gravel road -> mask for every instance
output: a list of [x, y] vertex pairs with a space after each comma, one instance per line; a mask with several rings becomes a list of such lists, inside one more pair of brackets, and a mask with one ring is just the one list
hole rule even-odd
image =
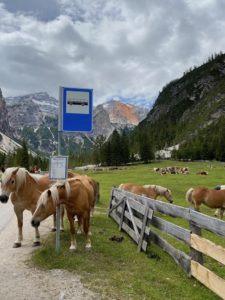
[[[78, 275], [77, 274], [57, 269], [49, 271], [43, 271], [33, 267], [28, 266], [25, 262], [29, 259], [33, 249], [31, 245], [34, 237], [34, 230], [30, 225], [31, 214], [27, 211], [24, 215], [24, 240], [21, 248], [12, 248], [13, 243], [17, 237], [17, 222], [11, 203], [4, 204], [0, 203], [0, 300], [49, 300], [53, 299], [68, 300], [77, 299], [75, 300], [86, 299], [102, 299], [101, 296], [94, 293], [83, 286]], [[40, 227], [40, 232], [42, 236], [50, 231], [52, 218], [48, 218]]]

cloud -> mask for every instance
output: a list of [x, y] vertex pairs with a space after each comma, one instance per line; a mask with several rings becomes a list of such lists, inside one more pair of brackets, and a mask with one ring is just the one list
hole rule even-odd
[[[223, 0], [206, 0], [197, 2], [192, 0], [164, 0], [160, 1], [134, 0], [121, 1], [117, 0], [73, 0], [54, 0], [55, 8], [53, 9], [51, 1], [38, 1], [30, 0], [28, 8], [22, 0], [24, 5], [20, 7], [10, 1], [11, 6], [7, 6], [0, 3], [0, 56], [1, 70], [0, 85], [5, 96], [22, 94], [39, 91], [46, 91], [51, 95], [57, 97], [59, 86], [85, 87], [94, 89], [94, 98], [95, 104], [106, 101], [114, 96], [128, 98], [140, 98], [150, 102], [168, 82], [179, 77], [192, 66], [201, 64], [213, 53], [225, 50], [225, 38], [223, 32], [225, 24], [225, 17], [223, 13], [225, 6]], [[43, 14], [44, 4], [51, 3]]]

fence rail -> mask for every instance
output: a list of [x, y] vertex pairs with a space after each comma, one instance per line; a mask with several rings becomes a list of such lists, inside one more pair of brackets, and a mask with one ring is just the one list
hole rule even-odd
[[[108, 213], [119, 225], [119, 230], [124, 230], [137, 243], [139, 252], [141, 250], [146, 251], [147, 247], [150, 242], [154, 242], [171, 256], [182, 268], [189, 276], [193, 276], [223, 299], [225, 299], [225, 280], [203, 266], [203, 254], [211, 257], [225, 266], [225, 249], [209, 240], [201, 237], [201, 229], [205, 229], [218, 235], [225, 237], [225, 222], [208, 216], [190, 209], [156, 200], [151, 199], [115, 188], [111, 191], [110, 203]], [[183, 242], [190, 247], [190, 251], [189, 255], [171, 245], [167, 240], [154, 230], [154, 227]], [[175, 218], [179, 217], [189, 222], [189, 229], [184, 228], [155, 215], [154, 212], [159, 212]]]

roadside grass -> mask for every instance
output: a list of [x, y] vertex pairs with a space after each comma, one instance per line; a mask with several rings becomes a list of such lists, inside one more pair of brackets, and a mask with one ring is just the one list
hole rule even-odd
[[[90, 171], [85, 173], [100, 181], [101, 195], [100, 200], [96, 207], [95, 214], [91, 221], [92, 241], [92, 250], [84, 251], [85, 239], [83, 235], [77, 236], [78, 250], [72, 254], [69, 250], [69, 234], [68, 223], [66, 232], [61, 234], [60, 255], [55, 255], [55, 234], [50, 234], [43, 242], [43, 246], [33, 252], [32, 263], [41, 268], [48, 269], [62, 268], [79, 274], [84, 285], [100, 294], [103, 299], [211, 299], [220, 299], [217, 296], [193, 278], [189, 278], [167, 253], [154, 244], [148, 247], [147, 253], [137, 253], [137, 245], [123, 232], [118, 232], [118, 225], [106, 215], [109, 204], [110, 193], [113, 186], [117, 186], [121, 183], [130, 182], [145, 184], [158, 184], [170, 188], [173, 194], [175, 204], [186, 207], [190, 206], [185, 202], [185, 193], [190, 187], [205, 186], [213, 188], [217, 185], [225, 183], [225, 169], [222, 163], [214, 162], [184, 162], [162, 161], [162, 162], [124, 167], [118, 170], [102, 171]], [[161, 176], [153, 172], [153, 167], [163, 167], [171, 165], [190, 167], [190, 175], [169, 175]], [[221, 277], [225, 278], [225, 267], [209, 258], [205, 258], [206, 266], [217, 273]], [[203, 236], [225, 247], [225, 238], [203, 231]], [[189, 254], [189, 247], [167, 235], [163, 234], [168, 241], [183, 251]], [[165, 219], [187, 228], [189, 224], [185, 220], [163, 216]], [[202, 206], [200, 211], [213, 216], [214, 210]], [[209, 176], [200, 176], [195, 173], [202, 170], [209, 171]], [[123, 237], [122, 242], [116, 242], [109, 239], [113, 236]]]

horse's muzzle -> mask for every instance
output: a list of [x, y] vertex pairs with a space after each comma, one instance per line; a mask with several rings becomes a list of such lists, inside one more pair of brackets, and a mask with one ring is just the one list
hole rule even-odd
[[3, 203], [7, 203], [9, 198], [7, 195], [1, 195], [0, 197], [0, 201]]
[[38, 227], [40, 225], [40, 221], [35, 219], [32, 219], [31, 221], [31, 225], [34, 227]]

